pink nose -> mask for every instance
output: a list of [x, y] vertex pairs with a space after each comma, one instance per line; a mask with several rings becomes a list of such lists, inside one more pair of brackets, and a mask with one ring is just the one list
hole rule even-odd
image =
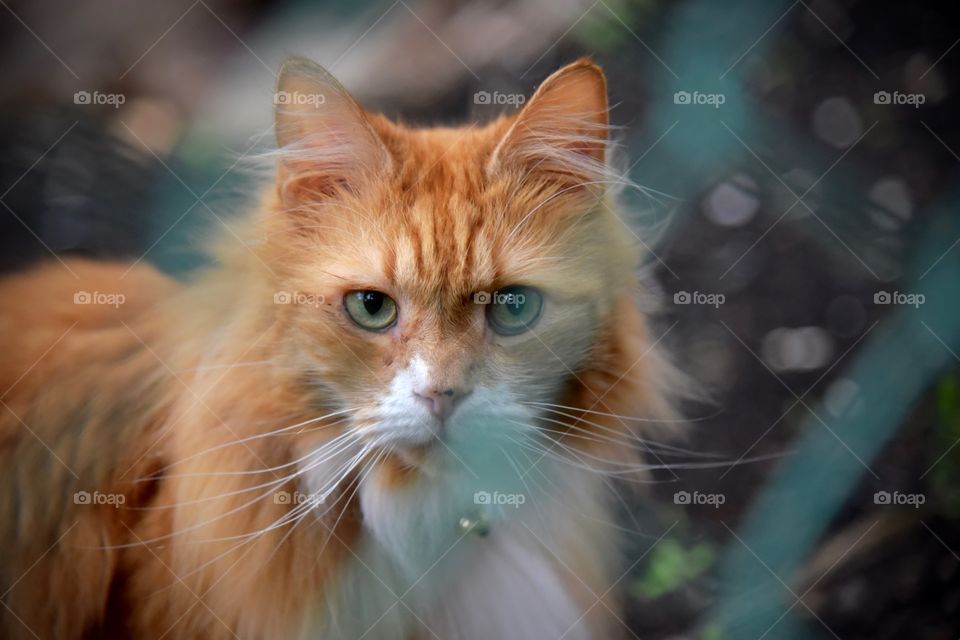
[[457, 405], [470, 391], [455, 390], [451, 388], [445, 389], [437, 389], [425, 390], [421, 392], [414, 392], [415, 397], [420, 401], [430, 410], [431, 414], [443, 421], [447, 419], [453, 412]]

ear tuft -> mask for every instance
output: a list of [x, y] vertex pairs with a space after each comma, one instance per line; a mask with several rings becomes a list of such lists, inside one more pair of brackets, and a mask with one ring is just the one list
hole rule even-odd
[[279, 181], [282, 192], [294, 185], [308, 188], [319, 195], [332, 195], [344, 189], [354, 192], [362, 188], [363, 182], [384, 171], [389, 166], [389, 155], [362, 108], [329, 72], [316, 63], [301, 57], [293, 57], [284, 63], [279, 73], [275, 96], [275, 125], [280, 158]]
[[599, 66], [588, 59], [581, 59], [558, 70], [544, 81], [516, 118], [514, 123], [497, 146], [491, 159], [490, 169], [494, 170], [506, 166], [515, 166], [524, 171], [548, 172], [562, 178], [584, 182], [599, 180], [608, 173], [606, 162], [608, 139], [608, 108], [605, 76]]

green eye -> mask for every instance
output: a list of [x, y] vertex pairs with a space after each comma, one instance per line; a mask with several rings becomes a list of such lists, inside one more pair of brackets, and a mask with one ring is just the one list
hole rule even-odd
[[530, 329], [540, 318], [543, 307], [543, 297], [536, 289], [522, 286], [510, 286], [495, 292], [490, 297], [487, 313], [488, 320], [493, 330], [502, 335], [517, 335]]
[[388, 296], [380, 292], [371, 290], [347, 292], [344, 299], [344, 305], [348, 315], [358, 326], [371, 331], [381, 331], [391, 327], [397, 320], [397, 307], [395, 302]]

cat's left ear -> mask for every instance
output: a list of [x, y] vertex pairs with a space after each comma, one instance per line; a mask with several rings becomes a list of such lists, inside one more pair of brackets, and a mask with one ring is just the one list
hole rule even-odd
[[361, 190], [364, 182], [386, 171], [390, 163], [390, 155], [362, 108], [333, 76], [321, 66], [305, 58], [293, 57], [284, 63], [278, 76], [275, 98], [275, 127], [279, 148], [281, 189], [295, 185], [304, 186], [306, 192], [315, 195], [334, 195], [343, 190], [355, 192]]
[[490, 170], [511, 166], [523, 171], [545, 171], [567, 179], [583, 182], [599, 179], [605, 173], [609, 126], [606, 81], [601, 68], [588, 59], [581, 59], [560, 69], [545, 80], [517, 116], [513, 124], [495, 149], [490, 162]]

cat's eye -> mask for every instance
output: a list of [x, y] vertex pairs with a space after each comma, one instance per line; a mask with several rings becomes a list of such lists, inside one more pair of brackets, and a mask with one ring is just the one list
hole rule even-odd
[[371, 331], [382, 331], [392, 326], [396, 321], [398, 313], [396, 304], [393, 299], [381, 292], [372, 290], [361, 290], [347, 293], [344, 299], [344, 305], [348, 315], [358, 326]]
[[522, 286], [510, 286], [497, 291], [490, 296], [489, 305], [487, 311], [488, 322], [494, 331], [502, 335], [517, 335], [530, 329], [540, 318], [543, 308], [543, 296], [534, 288]]

